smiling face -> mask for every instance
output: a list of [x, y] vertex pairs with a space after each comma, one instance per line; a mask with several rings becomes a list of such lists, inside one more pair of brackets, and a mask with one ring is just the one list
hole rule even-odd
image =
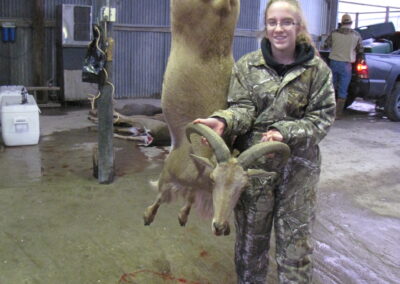
[[270, 40], [273, 55], [278, 53], [285, 54], [289, 56], [293, 56], [295, 51], [296, 41], [297, 36], [299, 33], [301, 28], [300, 21], [300, 15], [296, 12], [296, 8], [288, 3], [283, 1], [279, 1], [272, 4], [268, 9], [266, 13], [266, 37]]

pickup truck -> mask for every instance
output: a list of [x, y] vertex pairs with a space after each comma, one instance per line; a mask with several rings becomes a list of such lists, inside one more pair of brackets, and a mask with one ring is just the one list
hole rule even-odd
[[[369, 100], [375, 101], [377, 108], [383, 109], [385, 115], [392, 121], [400, 121], [400, 32], [395, 32], [393, 23], [389, 23], [377, 24], [355, 29], [362, 35], [364, 48], [365, 60], [357, 60], [353, 65], [353, 74], [345, 107], [350, 106], [357, 97]], [[329, 51], [320, 50], [320, 55], [328, 62]]]

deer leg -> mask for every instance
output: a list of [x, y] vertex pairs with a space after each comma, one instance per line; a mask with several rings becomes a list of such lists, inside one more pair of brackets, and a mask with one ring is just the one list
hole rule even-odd
[[119, 133], [127, 133], [132, 135], [133, 136], [138, 136], [146, 134], [144, 133], [146, 132], [142, 129], [137, 127], [121, 127], [115, 126], [114, 128], [114, 132]]
[[187, 222], [189, 213], [190, 213], [191, 207], [194, 202], [195, 198], [195, 195], [193, 191], [191, 191], [184, 205], [180, 210], [178, 217], [179, 222], [181, 226], [185, 226]]
[[113, 137], [121, 139], [134, 141], [145, 142], [146, 136], [127, 136], [114, 133], [113, 136]]

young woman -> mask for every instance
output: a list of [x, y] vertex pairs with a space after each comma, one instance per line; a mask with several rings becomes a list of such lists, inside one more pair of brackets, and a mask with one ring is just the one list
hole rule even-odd
[[205, 124], [221, 135], [228, 137], [236, 137], [235, 147], [242, 151], [261, 141], [280, 141], [290, 146], [291, 156], [286, 166], [280, 169], [274, 166], [274, 157], [261, 157], [255, 166], [269, 171], [274, 170], [280, 173], [280, 179], [274, 182], [258, 178], [251, 179], [249, 186], [242, 195], [235, 209], [236, 238], [235, 259], [238, 283], [265, 283], [268, 265], [268, 254], [271, 231], [273, 223], [276, 236], [276, 258], [280, 283], [311, 283], [312, 273], [312, 255], [311, 231], [315, 213], [316, 186], [319, 179], [321, 159], [318, 144], [325, 136], [334, 120], [335, 112], [335, 100], [330, 69], [316, 53], [311, 40], [299, 5], [296, 0], [269, 0], [265, 13], [265, 36], [261, 44], [261, 49], [243, 56], [236, 64], [232, 73], [228, 102], [230, 108], [215, 112], [210, 118], [198, 119], [194, 122]]

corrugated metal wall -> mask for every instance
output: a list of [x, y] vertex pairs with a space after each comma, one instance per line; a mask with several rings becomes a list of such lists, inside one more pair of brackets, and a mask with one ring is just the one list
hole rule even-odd
[[233, 50], [233, 54], [236, 61], [243, 55], [251, 51], [255, 50], [259, 47], [260, 37], [260, 32], [263, 28], [264, 15], [264, 9], [266, 4], [266, 0], [248, 1], [244, 1], [242, 0], [240, 4], [240, 13], [235, 34]]
[[[31, 78], [31, 69], [32, 55], [31, 51], [32, 45], [32, 35], [28, 25], [26, 24], [17, 30], [15, 43], [7, 43], [0, 42], [0, 84], [18, 84], [15, 82], [30, 82]], [[33, 8], [31, 1], [17, 0], [12, 1], [2, 0], [0, 3], [0, 18], [15, 18], [30, 19]]]
[[169, 1], [161, 0], [137, 0], [133, 1], [117, 1], [117, 24], [114, 25], [116, 45], [114, 72], [114, 79], [117, 97], [156, 97], [160, 94], [164, 72], [169, 52], [170, 43], [169, 20]]
[[323, 0], [301, 0], [302, 9], [306, 19], [307, 19], [308, 29], [315, 41], [321, 34], [327, 33], [328, 25], [328, 5], [327, 1]]
[[[114, 63], [114, 81], [116, 88], [116, 98], [151, 97], [156, 97], [161, 91], [163, 75], [168, 57], [171, 39], [169, 29], [169, 0], [116, 0], [117, 16], [117, 21], [114, 25], [115, 50]], [[17, 38], [16, 43], [0, 43], [0, 85], [13, 84], [32, 85], [31, 71], [32, 67], [32, 29], [30, 21], [33, 9], [31, 0], [0, 0], [0, 20], [6, 20], [7, 18], [18, 19]], [[263, 29], [264, 9], [268, 0], [241, 0], [241, 12], [237, 27], [233, 50], [235, 59], [259, 47], [259, 31]], [[45, 0], [46, 42], [43, 61], [45, 77], [47, 81], [57, 84], [56, 79], [56, 52], [57, 44], [56, 40], [59, 32], [56, 28], [56, 7], [60, 4], [92, 5], [95, 12], [95, 0]], [[326, 33], [327, 9], [327, 0], [303, 0], [301, 1], [308, 23], [310, 32], [316, 36], [322, 33]]]
[[17, 0], [1, 0], [0, 3], [0, 17], [11, 18], [30, 18], [33, 10], [33, 2], [35, 1]]
[[163, 76], [169, 52], [170, 38], [170, 34], [155, 32], [154, 33], [146, 32], [117, 31], [115, 34], [116, 42], [114, 73], [114, 79], [117, 97], [156, 97], [160, 94]]
[[44, 1], [45, 9], [45, 18], [55, 20], [56, 18], [56, 7], [61, 4], [66, 4], [85, 5], [94, 5], [96, 1], [94, 0], [46, 0]]
[[[19, 85], [32, 86], [33, 81], [32, 72], [32, 16], [34, 8], [33, 5], [34, 1], [28, 0], [0, 0], [0, 20], [7, 21], [16, 22], [17, 26], [16, 39], [14, 43], [6, 43], [0, 42], [0, 85]], [[45, 23], [46, 27], [45, 32], [45, 43], [43, 61], [44, 75], [45, 79], [48, 83], [57, 84], [56, 79], [56, 8], [58, 4], [67, 4], [92, 5], [92, 0], [44, 0]]]

